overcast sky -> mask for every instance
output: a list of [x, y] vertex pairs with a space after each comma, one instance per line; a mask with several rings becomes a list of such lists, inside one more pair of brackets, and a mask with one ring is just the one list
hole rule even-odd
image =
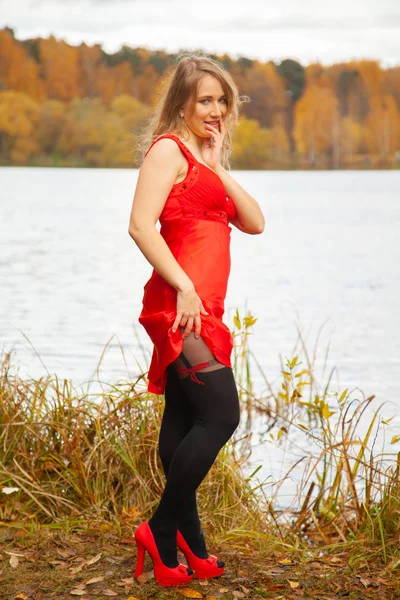
[[296, 59], [305, 64], [318, 61], [326, 64], [358, 58], [372, 58], [381, 60], [383, 66], [400, 64], [400, 0], [336, 0], [329, 2], [322, 0], [73, 0], [0, 0], [0, 27], [8, 26], [14, 28], [18, 39], [52, 34], [73, 44], [86, 43], [101, 43], [106, 52], [116, 52], [122, 44], [174, 51], [181, 49], [202, 49], [207, 52], [228, 53], [234, 57], [239, 55], [266, 60]]

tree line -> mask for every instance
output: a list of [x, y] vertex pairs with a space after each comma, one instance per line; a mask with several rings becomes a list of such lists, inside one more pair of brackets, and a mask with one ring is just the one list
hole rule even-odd
[[[135, 141], [152, 109], [163, 75], [176, 59], [176, 54], [124, 46], [114, 54], [107, 54], [99, 44], [90, 47], [84, 43], [76, 47], [54, 37], [17, 40], [11, 28], [0, 29], [0, 164], [120, 167], [138, 166], [138, 157], [134, 154]], [[400, 166], [400, 66], [383, 69], [377, 60], [358, 60], [324, 66], [318, 63], [305, 66], [290, 58], [279, 62], [252, 60], [245, 57], [234, 58], [225, 55], [210, 55], [222, 62], [232, 75], [242, 94], [251, 98], [242, 107], [240, 120], [235, 135], [231, 167], [239, 169], [373, 167]]]

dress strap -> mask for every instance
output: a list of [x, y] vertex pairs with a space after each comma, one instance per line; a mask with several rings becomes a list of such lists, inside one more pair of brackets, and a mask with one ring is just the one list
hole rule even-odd
[[174, 140], [177, 144], [188, 161], [190, 166], [197, 164], [198, 162], [194, 156], [184, 143], [181, 141], [179, 137], [174, 134], [165, 134], [160, 136], [155, 140], [152, 143], [144, 155], [146, 156], [155, 143], [164, 138], [168, 138]]

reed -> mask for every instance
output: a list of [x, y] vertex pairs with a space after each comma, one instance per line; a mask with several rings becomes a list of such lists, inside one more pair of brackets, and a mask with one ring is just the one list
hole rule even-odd
[[[313, 546], [323, 552], [344, 551], [353, 564], [369, 558], [381, 561], [389, 570], [399, 566], [400, 453], [378, 450], [382, 432], [391, 428], [390, 420], [382, 416], [383, 407], [375, 404], [374, 396], [366, 397], [357, 390], [331, 391], [331, 373], [323, 386], [317, 382], [305, 347], [282, 365], [279, 390], [274, 389], [249, 347], [249, 335], [257, 320], [248, 312], [243, 319], [237, 310], [234, 320], [234, 369], [242, 404], [242, 425], [218, 456], [216, 462], [198, 490], [199, 508], [206, 530], [220, 541], [228, 540], [239, 548], [255, 546], [261, 551], [273, 543], [302, 554]], [[23, 379], [13, 367], [9, 355], [4, 354], [0, 370], [0, 519], [9, 525], [34, 530], [38, 528], [62, 528], [68, 530], [115, 529], [120, 533], [130, 532], [139, 521], [149, 517], [158, 503], [165, 479], [157, 449], [157, 443], [163, 408], [163, 397], [148, 394], [144, 388], [145, 374], [141, 373], [135, 381], [121, 381], [113, 385], [95, 381], [83, 391], [70, 382], [50, 375], [36, 379]], [[253, 425], [256, 420], [265, 423], [265, 438], [271, 446], [286, 450], [287, 473], [277, 481], [258, 481], [259, 466], [249, 475], [245, 474], [250, 457]], [[280, 493], [283, 484], [294, 475], [295, 491], [290, 505], [283, 506]], [[255, 395], [253, 384], [253, 369], [258, 369], [266, 386], [266, 394]], [[390, 434], [394, 448], [400, 437]]]

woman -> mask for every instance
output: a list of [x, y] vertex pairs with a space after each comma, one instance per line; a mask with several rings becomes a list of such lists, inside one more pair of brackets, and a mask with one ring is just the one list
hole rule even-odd
[[[147, 151], [140, 170], [130, 218], [129, 233], [154, 269], [144, 289], [143, 307], [139, 320], [153, 341], [154, 348], [148, 376], [150, 393], [165, 394], [165, 406], [159, 438], [159, 453], [167, 480], [158, 508], [149, 520], [141, 523], [135, 532], [138, 554], [135, 578], [143, 572], [144, 552], [148, 551], [153, 561], [156, 581], [163, 586], [187, 584], [195, 573], [200, 579], [222, 575], [224, 563], [215, 556], [208, 554], [197, 511], [196, 490], [214, 462], [219, 451], [232, 435], [240, 422], [239, 401], [230, 361], [233, 339], [229, 329], [222, 321], [230, 264], [230, 223], [245, 233], [258, 234], [264, 230], [264, 219], [258, 203], [232, 177], [226, 169], [231, 148], [231, 130], [237, 120], [240, 101], [237, 89], [230, 76], [219, 63], [208, 58], [192, 55], [181, 58], [170, 78], [149, 128]], [[185, 553], [189, 568], [177, 561], [177, 546]], [[161, 225], [160, 233], [155, 226], [159, 218]]]

